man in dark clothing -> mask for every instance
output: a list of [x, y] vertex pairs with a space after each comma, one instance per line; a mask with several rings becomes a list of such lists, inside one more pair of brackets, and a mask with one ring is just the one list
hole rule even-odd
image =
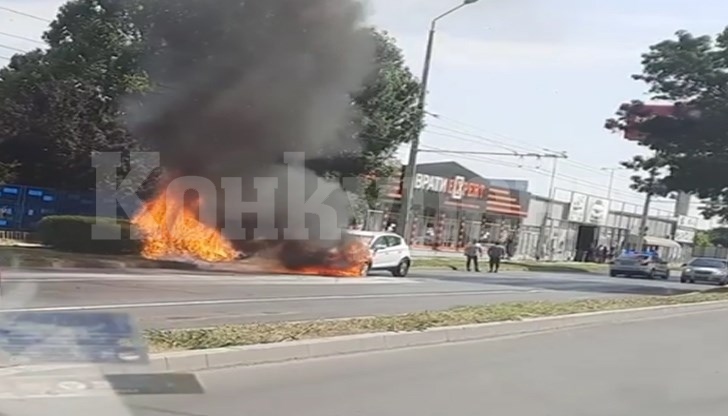
[[482, 247], [477, 240], [473, 240], [471, 244], [466, 247], [464, 251], [467, 259], [466, 262], [466, 270], [469, 271], [471, 270], [471, 264], [474, 264], [475, 271], [479, 273], [479, 265], [478, 260], [481, 255], [482, 257], [483, 251]]
[[505, 249], [499, 242], [489, 247], [488, 251], [489, 261], [489, 272], [493, 273], [497, 273], [499, 270], [501, 260], [505, 254]]

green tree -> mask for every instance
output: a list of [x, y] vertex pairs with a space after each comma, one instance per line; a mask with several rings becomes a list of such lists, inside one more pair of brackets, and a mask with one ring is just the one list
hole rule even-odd
[[[164, 39], [151, 39], [145, 36], [157, 23], [177, 24], [179, 33], [172, 31], [170, 37], [194, 30], [220, 37], [231, 31], [224, 25], [237, 25], [239, 21], [230, 18], [213, 28], [203, 26], [210, 18], [197, 2], [162, 3], [150, 0], [71, 0], [62, 7], [44, 37], [49, 46], [47, 51], [36, 51], [14, 57], [10, 65], [0, 72], [0, 162], [13, 167], [17, 181], [28, 184], [76, 189], [88, 189], [94, 186], [94, 170], [90, 162], [90, 151], [134, 150], [142, 147], [142, 143], [129, 133], [125, 121], [128, 103], [166, 85], [155, 85], [155, 76], [179, 70], [181, 63], [173, 60], [168, 67], [146, 69], [141, 57], [152, 56], [165, 48]], [[368, 174], [387, 177], [391, 172], [393, 155], [400, 144], [410, 141], [422, 129], [422, 114], [417, 108], [419, 83], [405, 65], [402, 53], [391, 36], [373, 29], [368, 29], [377, 46], [374, 72], [363, 88], [350, 98], [359, 111], [355, 139], [361, 147], [358, 151], [310, 161], [315, 170], [340, 178]], [[359, 190], [373, 203], [376, 193], [368, 183]], [[197, 40], [203, 51], [205, 39], [186, 37]], [[213, 53], [224, 53], [224, 48]]]
[[418, 106], [420, 90], [420, 83], [406, 65], [402, 51], [398, 46], [395, 39], [386, 32], [371, 29], [370, 34], [376, 41], [375, 70], [363, 89], [352, 96], [352, 101], [360, 111], [360, 124], [356, 137], [360, 149], [355, 152], [346, 152], [334, 157], [310, 160], [309, 166], [320, 173], [328, 173], [339, 178], [356, 178], [354, 191], [367, 202], [369, 208], [376, 208], [380, 200], [380, 191], [387, 181], [401, 166], [395, 154], [400, 146], [411, 141], [419, 135], [424, 126], [424, 117]]
[[707, 247], [712, 245], [710, 237], [708, 233], [708, 232], [703, 231], [700, 231], [696, 232], [693, 244], [698, 247]]
[[[643, 102], [635, 101], [621, 105], [616, 117], [607, 121], [606, 128], [619, 131], [638, 130], [645, 138], [638, 143], [648, 148], [654, 153], [649, 157], [638, 156], [623, 164], [639, 172], [655, 172], [656, 193], [663, 194], [673, 191], [685, 191], [708, 201], [702, 213], [706, 218], [717, 217], [728, 218], [728, 28], [715, 37], [705, 36], [696, 37], [685, 31], [677, 31], [675, 39], [663, 41], [652, 46], [642, 59], [643, 71], [632, 78], [646, 83], [653, 99], [675, 103], [675, 111], [671, 115], [651, 116]], [[643, 175], [635, 175], [634, 188], [644, 190], [647, 185]]]
[[0, 164], [15, 164], [14, 179], [25, 184], [83, 190], [92, 189], [96, 183], [95, 171], [90, 160], [92, 151], [126, 151], [138, 148], [138, 144], [127, 132], [123, 123], [123, 98], [144, 90], [146, 83], [144, 75], [138, 71], [139, 43], [138, 33], [130, 23], [128, 13], [113, 0], [73, 0], [63, 6], [44, 37], [49, 46], [47, 51], [36, 50], [13, 58], [9, 66], [0, 70], [0, 139]]
[[717, 246], [728, 247], [728, 227], [719, 227], [709, 230], [707, 233], [707, 237], [711, 245]]

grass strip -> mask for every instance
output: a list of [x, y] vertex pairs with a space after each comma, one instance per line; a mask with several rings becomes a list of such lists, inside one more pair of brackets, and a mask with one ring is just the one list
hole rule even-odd
[[[550, 272], [573, 273], [606, 273], [608, 270], [608, 264], [567, 262], [517, 262], [505, 261], [501, 263], [501, 270], [508, 271], [533, 271]], [[465, 270], [465, 257], [445, 257], [415, 258], [413, 262], [413, 268], [429, 268], [433, 267], [454, 268], [461, 270]], [[487, 269], [487, 257], [481, 260], [481, 269]]]
[[617, 310], [643, 307], [698, 303], [713, 301], [728, 300], [728, 290], [719, 290], [670, 296], [660, 296], [568, 301], [564, 302], [539, 301], [467, 306], [438, 311], [429, 311], [389, 316], [303, 322], [257, 323], [196, 329], [150, 330], [146, 332], [151, 350], [155, 352], [206, 349], [272, 343], [368, 333], [424, 331], [429, 328], [496, 322], [515, 321], [531, 318], [570, 315], [578, 313]]

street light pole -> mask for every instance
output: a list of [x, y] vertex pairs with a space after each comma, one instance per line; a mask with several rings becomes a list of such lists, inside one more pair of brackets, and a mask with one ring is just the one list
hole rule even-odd
[[[546, 253], [545, 247], [547, 238], [551, 239], [553, 235], [553, 218], [552, 214], [555, 196], [555, 182], [557, 174], [558, 159], [568, 157], [564, 151], [563, 153], [549, 155], [553, 160], [549, 189], [549, 194], [547, 204], [541, 223], [537, 240], [536, 253], [539, 260], [543, 259]], [[547, 223], [550, 218], [550, 223], [548, 232], [546, 231]], [[553, 252], [551, 252], [551, 257], [553, 257]]]
[[653, 168], [650, 172], [648, 187], [639, 226], [638, 239], [636, 249], [637, 252], [641, 252], [644, 248], [644, 240], [646, 236], [647, 232], [647, 223], [649, 215], [649, 211], [652, 197], [654, 195], [656, 175], [657, 172]]
[[615, 173], [617, 170], [621, 170], [624, 168], [618, 168], [604, 167], [600, 169], [603, 171], [610, 171], [609, 186], [608, 184], [607, 198], [610, 207], [611, 209], [611, 200], [613, 192], [613, 187], [614, 183]]
[[[416, 177], [416, 166], [419, 149], [420, 139], [418, 134], [411, 142], [408, 160], [403, 179], [403, 186], [400, 207], [399, 223], [397, 229], [405, 240], [409, 242], [411, 234], [411, 212], [414, 193], [414, 188]], [[479, 0], [464, 0], [461, 4], [449, 10], [432, 20], [429, 33], [422, 76], [421, 83], [421, 88], [418, 106], [419, 111], [424, 114], [426, 106], [426, 102], [427, 90], [431, 65], [433, 48], [437, 22], [446, 16], [466, 6], [477, 2]]]
[[610, 176], [608, 188], [608, 193], [607, 198], [609, 202], [610, 204], [611, 202], [612, 192], [613, 188], [613, 184], [615, 172], [616, 169], [610, 169]]

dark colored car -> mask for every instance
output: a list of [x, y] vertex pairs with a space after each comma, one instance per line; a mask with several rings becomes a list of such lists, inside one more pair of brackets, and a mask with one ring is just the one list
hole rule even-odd
[[723, 285], [728, 284], [728, 261], [722, 259], [710, 258], [695, 258], [683, 266], [680, 280], [684, 283], [686, 282], [695, 283], [696, 281], [713, 282]]

